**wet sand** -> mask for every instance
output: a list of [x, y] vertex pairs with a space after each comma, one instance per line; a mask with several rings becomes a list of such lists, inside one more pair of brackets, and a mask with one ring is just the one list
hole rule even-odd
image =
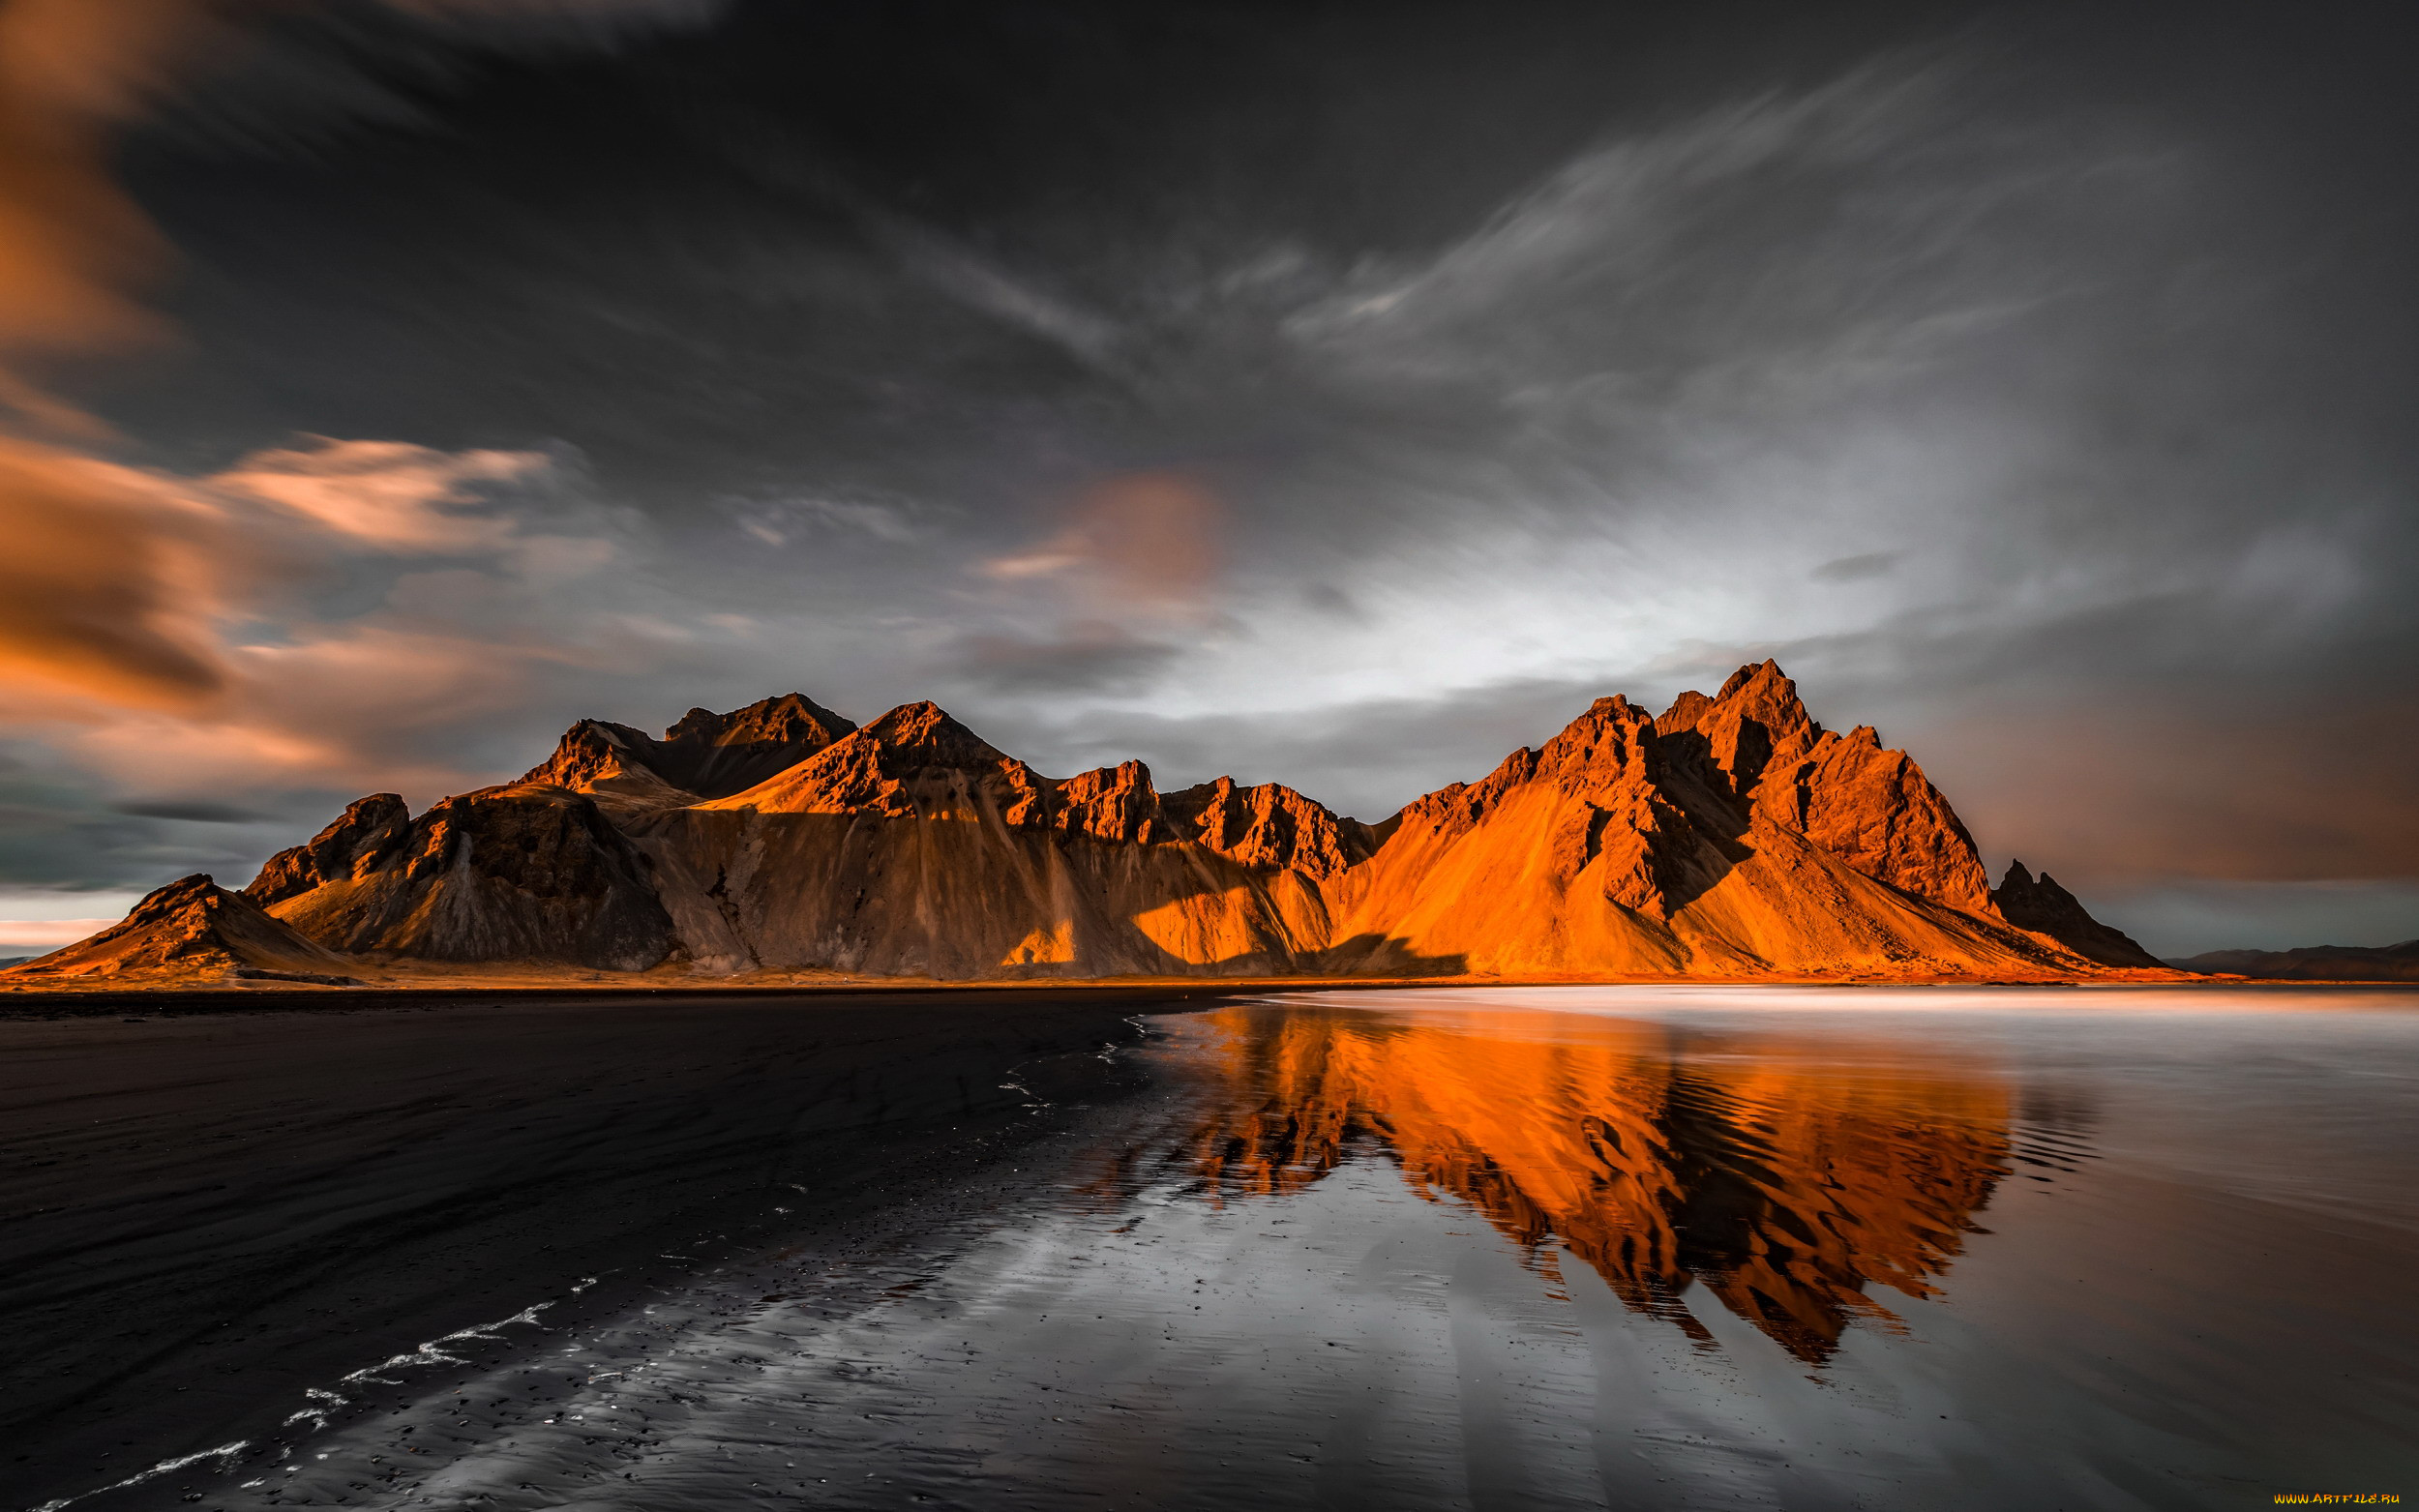
[[944, 992], [652, 999], [362, 994], [356, 1001], [142, 997], [98, 1015], [88, 995], [63, 1020], [19, 1013], [0, 1022], [0, 1477], [14, 1508], [80, 1493], [160, 1460], [199, 1451], [291, 1408], [311, 1387], [422, 1342], [557, 1297], [550, 1323], [620, 1307], [667, 1275], [691, 1273], [799, 1215], [872, 1204], [933, 1159], [956, 1169], [999, 1154], [1042, 1130], [1010, 1068], [1132, 1037], [1128, 1016], [1215, 1000], [1212, 988], [1176, 990]]

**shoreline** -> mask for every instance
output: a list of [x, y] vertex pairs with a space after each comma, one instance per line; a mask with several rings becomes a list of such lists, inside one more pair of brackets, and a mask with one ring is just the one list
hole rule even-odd
[[0, 1021], [93, 1017], [134, 1007], [163, 1016], [327, 1007], [409, 1009], [607, 998], [618, 1003], [687, 1003], [804, 997], [838, 1002], [853, 998], [964, 996], [1006, 1005], [1068, 1000], [1167, 1002], [1241, 993], [1453, 990], [1550, 987], [1677, 987], [1886, 989], [1967, 988], [2123, 990], [2135, 988], [2389, 990], [2419, 989], [2408, 981], [2275, 978], [2112, 970], [2087, 977], [1612, 977], [1587, 976], [1369, 978], [1195, 977], [956, 981], [910, 978], [702, 984], [525, 981], [377, 983], [344, 986], [271, 981], [127, 983], [93, 981], [37, 987], [0, 985]]

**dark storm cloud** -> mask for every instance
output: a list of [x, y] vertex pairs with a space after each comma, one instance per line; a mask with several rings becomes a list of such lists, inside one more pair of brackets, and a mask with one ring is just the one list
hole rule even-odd
[[1178, 655], [1175, 647], [1132, 637], [1116, 626], [1086, 627], [1078, 624], [1050, 639], [1027, 639], [999, 636], [972, 636], [956, 652], [965, 663], [967, 679], [978, 688], [1010, 694], [1120, 691], [1147, 687], [1151, 675]]
[[[2398, 178], [2413, 136], [2393, 27], [2352, 9], [1775, 7], [917, 5], [747, 5], [603, 48], [465, 46], [376, 7], [327, 11], [256, 35], [252, 63], [134, 144], [129, 182], [188, 270], [157, 307], [189, 335], [186, 355], [84, 397], [185, 491], [299, 431], [463, 456], [580, 457], [558, 484], [477, 502], [502, 562], [366, 545], [326, 559], [309, 618], [169, 625], [240, 690], [194, 800], [244, 804], [247, 759], [296, 790], [313, 760], [408, 790], [515, 772], [582, 714], [643, 725], [796, 686], [858, 717], [930, 694], [1050, 771], [1142, 755], [1166, 774], [1281, 780], [1368, 816], [1542, 738], [1601, 692], [1655, 701], [1773, 653], [1835, 726], [1873, 721], [1927, 762], [2001, 861], [2009, 851], [2104, 893], [2408, 877], [2413, 624], [2412, 206]], [[356, 697], [372, 660], [401, 697]]]
[[232, 805], [202, 800], [168, 800], [120, 801], [109, 806], [113, 812], [134, 816], [212, 824], [233, 824], [274, 819], [278, 816]]
[[1818, 581], [1846, 583], [1886, 576], [1898, 562], [1902, 553], [1892, 551], [1881, 551], [1837, 558], [1815, 566], [1809, 575]]

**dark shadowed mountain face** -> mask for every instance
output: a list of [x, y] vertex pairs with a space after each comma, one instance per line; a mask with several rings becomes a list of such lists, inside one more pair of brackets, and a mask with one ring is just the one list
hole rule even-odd
[[[1618, 697], [1598, 699], [1550, 742], [1514, 752], [1481, 782], [1441, 788], [1375, 826], [1339, 815], [1288, 787], [1219, 781], [1163, 795], [1140, 761], [1058, 780], [1001, 752], [932, 702], [906, 704], [858, 728], [793, 695], [721, 717], [696, 710], [659, 740], [625, 726], [583, 721], [522, 782], [449, 798], [415, 818], [389, 793], [360, 800], [308, 845], [275, 856], [242, 897], [202, 891], [312, 947], [403, 971], [438, 964], [745, 977], [765, 972], [914, 977], [1293, 976], [2035, 978], [2162, 967], [2049, 880], [2017, 871], [1992, 895], [1969, 834], [1913, 760], [1861, 726], [1844, 738], [1814, 722], [1777, 664], [1741, 667], [1713, 697], [1689, 692], [1658, 720]], [[123, 971], [124, 928], [21, 968], [27, 981]], [[785, 756], [791, 764], [716, 798], [673, 781], [723, 786]]]
[[2106, 965], [2126, 967], [2155, 967], [2161, 964], [2131, 937], [2093, 919], [2081, 903], [2045, 872], [2036, 879], [2019, 861], [2013, 861], [1999, 887], [1989, 894], [2001, 915], [2019, 927], [2050, 935], [2083, 956]]

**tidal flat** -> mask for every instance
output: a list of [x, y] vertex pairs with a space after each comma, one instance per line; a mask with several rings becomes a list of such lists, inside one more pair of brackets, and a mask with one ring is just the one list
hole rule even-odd
[[14, 1504], [29, 1507], [1068, 1507], [2209, 1508], [2270, 1505], [2278, 1493], [2419, 1493], [2419, 993], [2404, 990], [1742, 988], [1682, 986], [1106, 997], [932, 993], [930, 1002], [526, 1005], [125, 1024], [0, 1023], [10, 1093], [5, 1381]]

